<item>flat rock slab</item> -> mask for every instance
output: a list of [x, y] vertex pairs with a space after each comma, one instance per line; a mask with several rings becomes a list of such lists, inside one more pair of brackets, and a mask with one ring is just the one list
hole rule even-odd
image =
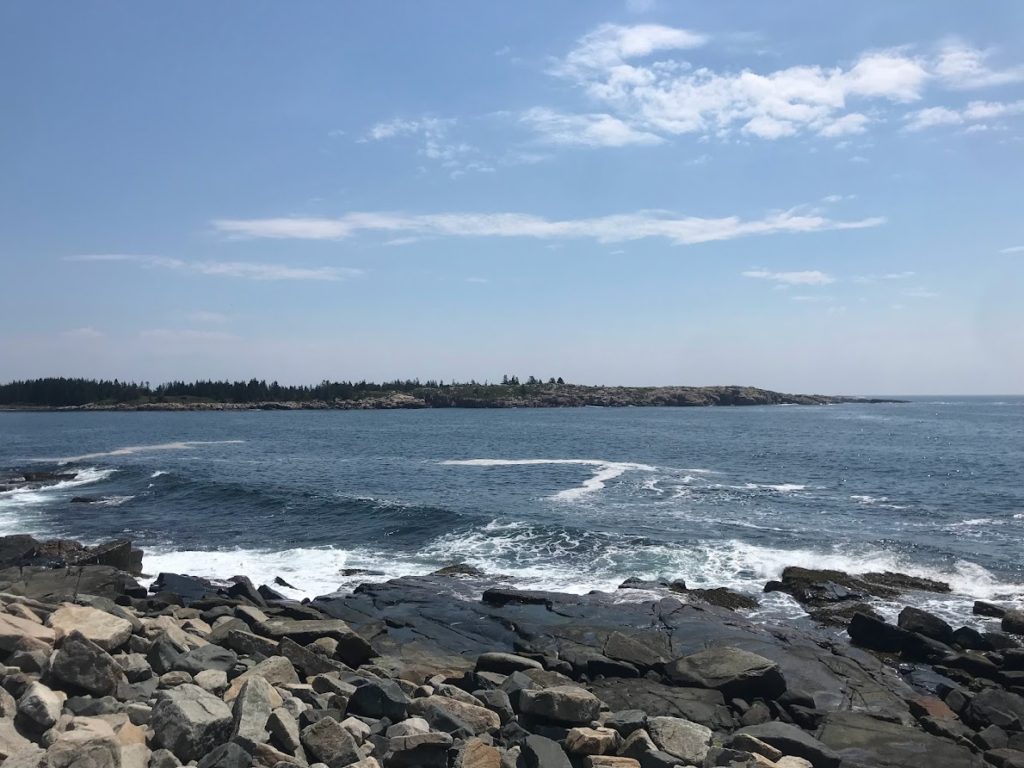
[[8, 614], [0, 614], [0, 650], [10, 653], [14, 651], [20, 640], [25, 636], [51, 646], [55, 643], [56, 635], [53, 630], [28, 619]]
[[[753, 736], [776, 748], [784, 754], [803, 758], [811, 762], [814, 768], [840, 768], [841, 757], [827, 745], [799, 728], [795, 726], [776, 721], [743, 728], [739, 732]], [[844, 768], [851, 768], [850, 765], [843, 763]]]
[[58, 639], [76, 630], [107, 652], [111, 652], [125, 644], [132, 635], [132, 624], [124, 619], [94, 608], [64, 603], [48, 617], [46, 623], [55, 633]]
[[[596, 681], [590, 685], [591, 690], [614, 711], [639, 711], [650, 716], [668, 716], [684, 718], [716, 730], [728, 730], [734, 726], [734, 720], [721, 693], [716, 690], [670, 686], [644, 679], [628, 680], [610, 680]], [[635, 727], [642, 727], [642, 718]]]
[[[828, 715], [819, 731], [820, 741], [841, 757], [843, 768], [921, 768], [928, 766], [947, 768], [982, 768], [985, 764], [981, 757], [950, 741], [927, 734], [923, 731], [878, 719], [866, 714], [853, 712], [838, 712]], [[778, 743], [772, 743], [785, 751]]]
[[762, 656], [739, 648], [726, 646], [707, 649], [675, 660], [666, 667], [666, 675], [677, 684], [720, 690], [727, 699], [736, 697], [751, 700], [755, 698], [775, 699], [786, 690], [786, 682], [781, 673], [778, 664]]

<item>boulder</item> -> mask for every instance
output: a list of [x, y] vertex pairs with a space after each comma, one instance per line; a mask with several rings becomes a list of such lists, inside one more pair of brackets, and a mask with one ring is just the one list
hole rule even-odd
[[348, 666], [321, 653], [317, 653], [306, 647], [300, 645], [287, 636], [278, 643], [278, 652], [293, 663], [297, 670], [307, 677], [333, 672], [344, 674], [352, 671]]
[[152, 710], [150, 722], [154, 732], [154, 744], [158, 747], [167, 748], [183, 761], [197, 760], [230, 737], [233, 719], [231, 711], [225, 703], [215, 696], [194, 685], [186, 684], [163, 693]]
[[411, 702], [409, 698], [397, 683], [391, 680], [374, 680], [370, 679], [357, 686], [348, 701], [348, 711], [353, 714], [374, 718], [386, 717], [394, 722], [405, 719]]
[[64, 603], [47, 618], [46, 625], [53, 629], [58, 640], [64, 636], [75, 630], [107, 652], [112, 652], [126, 643], [132, 634], [132, 624], [124, 619], [94, 608]]
[[388, 755], [385, 761], [385, 766], [397, 768], [448, 768], [448, 752], [453, 743], [452, 737], [445, 733], [429, 732], [391, 738], [388, 742]]
[[34, 728], [41, 732], [53, 726], [57, 721], [61, 714], [64, 698], [64, 694], [56, 692], [39, 682], [33, 682], [26, 689], [18, 701], [17, 708], [18, 714], [33, 724]]
[[618, 732], [613, 729], [605, 727], [598, 728], [582, 727], [577, 727], [569, 730], [564, 741], [566, 751], [572, 754], [583, 755], [614, 754], [622, 740]]
[[375, 655], [371, 646], [344, 621], [337, 619], [307, 620], [272, 619], [255, 623], [254, 628], [257, 634], [276, 641], [286, 637], [301, 645], [306, 645], [324, 637], [330, 637], [338, 642], [335, 656], [349, 666], [357, 667], [363, 664]]
[[647, 719], [647, 731], [655, 745], [661, 750], [691, 765], [702, 765], [711, 744], [712, 731], [706, 727], [680, 718], [670, 717], [652, 717]]
[[477, 738], [467, 740], [460, 750], [455, 761], [455, 768], [501, 768], [501, 753], [493, 746]]
[[576, 686], [557, 686], [551, 688], [536, 690], [523, 690], [519, 697], [519, 707], [521, 713], [553, 722], [570, 725], [578, 725], [587, 724], [596, 719], [600, 710], [601, 702], [594, 694]]
[[110, 725], [101, 719], [89, 717], [83, 717], [72, 720], [67, 730], [58, 733], [46, 751], [46, 763], [49, 768], [121, 768], [121, 757], [122, 747]]
[[847, 630], [852, 641], [857, 645], [874, 650], [885, 652], [897, 653], [910, 646], [912, 642], [912, 635], [905, 630], [890, 624], [881, 619], [859, 612], [853, 615]]
[[331, 768], [340, 768], [356, 762], [361, 758], [357, 745], [352, 735], [335, 720], [329, 717], [325, 717], [310, 725], [301, 732], [301, 743], [309, 757], [318, 762], [325, 763]]
[[590, 756], [584, 759], [584, 768], [641, 768], [641, 764], [634, 758], [605, 755], [599, 756]]
[[979, 600], [974, 603], [972, 612], [976, 615], [998, 618], [1002, 618], [1008, 610], [1004, 607], [988, 602]]
[[777, 663], [758, 655], [735, 647], [714, 647], [677, 659], [666, 666], [665, 674], [669, 679], [678, 684], [719, 690], [726, 698], [739, 698], [750, 700], [756, 698], [775, 699], [786, 691], [786, 682], [781, 673]]
[[924, 636], [948, 645], [953, 641], [953, 629], [947, 622], [928, 612], [908, 605], [901, 612], [898, 617], [897, 625], [906, 631], [919, 633]]
[[[432, 720], [432, 710], [439, 710], [475, 735], [479, 735], [491, 731], [496, 731], [501, 725], [500, 717], [494, 712], [486, 708], [443, 696], [434, 695], [429, 697], [414, 699], [410, 705], [409, 712], [425, 717], [436, 729], [438, 725]], [[450, 727], [441, 729], [451, 731]]]
[[[728, 730], [734, 726], [733, 716], [725, 705], [725, 699], [720, 691], [709, 689], [679, 687], [666, 685], [646, 679], [631, 680], [606, 680], [592, 682], [589, 687], [598, 697], [614, 710], [626, 711], [631, 710], [639, 711], [641, 715], [680, 717], [706, 726], [714, 730]], [[637, 727], [642, 727], [643, 722], [641, 718]]]
[[529, 735], [523, 742], [521, 755], [525, 768], [571, 768], [571, 764], [567, 756], [557, 742], [539, 735]]
[[234, 651], [211, 643], [191, 650], [174, 659], [172, 663], [172, 669], [183, 671], [195, 676], [202, 672], [209, 670], [216, 670], [226, 673], [231, 671], [238, 661], [238, 656]]
[[1006, 730], [1019, 731], [1024, 723], [1024, 698], [1016, 694], [997, 688], [986, 688], [974, 696], [961, 714], [967, 723], [978, 729], [991, 725], [995, 725]]
[[124, 674], [117, 662], [103, 649], [76, 630], [72, 630], [64, 638], [60, 648], [54, 655], [51, 662], [50, 674], [55, 679], [96, 696], [112, 695], [116, 692], [119, 684], [125, 680]]
[[279, 748], [291, 755], [299, 755], [301, 748], [301, 738], [298, 723], [294, 716], [284, 707], [278, 707], [272, 711], [267, 721], [267, 729], [270, 734], [272, 743]]
[[21, 734], [15, 727], [13, 718], [2, 718], [0, 721], [0, 762], [3, 762], [20, 753], [30, 750], [34, 746], [32, 742]]
[[803, 758], [811, 762], [814, 768], [839, 768], [841, 761], [840, 756], [828, 746], [796, 726], [780, 722], [770, 722], [759, 725], [744, 727], [738, 732], [752, 736], [779, 750], [784, 754]]
[[27, 637], [50, 646], [54, 645], [56, 638], [53, 630], [28, 619], [8, 614], [0, 613], [0, 650], [9, 653], [15, 650], [22, 638]]
[[254, 676], [246, 680], [234, 701], [233, 713], [232, 739], [251, 751], [253, 745], [265, 742], [268, 738], [267, 725], [271, 713], [283, 703], [281, 695], [262, 677]]
[[1002, 617], [1001, 624], [1002, 631], [1012, 634], [1019, 635], [1024, 635], [1024, 610], [1007, 610]]
[[224, 697], [225, 701], [230, 701], [234, 700], [245, 681], [252, 677], [261, 677], [273, 685], [299, 684], [299, 678], [294, 667], [288, 659], [280, 656], [273, 656], [257, 664], [241, 675], [233, 679]]
[[238, 744], [229, 742], [215, 748], [204, 756], [198, 763], [197, 768], [249, 768], [253, 762], [252, 756]]

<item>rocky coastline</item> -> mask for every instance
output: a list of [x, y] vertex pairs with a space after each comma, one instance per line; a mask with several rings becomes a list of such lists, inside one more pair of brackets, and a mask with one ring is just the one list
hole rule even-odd
[[[789, 568], [765, 590], [787, 592], [819, 623], [802, 626], [758, 623], [744, 613], [758, 598], [721, 589], [690, 590], [681, 582], [625, 581], [617, 593], [566, 594], [519, 590], [503, 579], [457, 563], [430, 575], [363, 584], [352, 592], [296, 601], [284, 580], [257, 586], [240, 574], [216, 582], [183, 574], [161, 573], [145, 587], [142, 553], [126, 540], [98, 546], [0, 536], [0, 760], [5, 768], [226, 768], [310, 766], [334, 768], [519, 768], [725, 766], [736, 768], [1019, 768], [1024, 762], [1024, 612], [978, 601], [975, 613], [994, 618], [991, 631], [955, 627], [913, 606], [924, 593], [949, 591], [946, 584], [895, 573], [857, 574]], [[905, 603], [897, 624], [887, 623], [871, 609], [873, 596]]]
[[685, 407], [783, 405], [819, 405], [899, 403], [904, 401], [890, 399], [819, 395], [791, 394], [751, 387], [729, 386], [699, 387], [617, 387], [539, 384], [527, 387], [475, 387], [469, 386], [423, 387], [411, 392], [380, 392], [372, 395], [347, 399], [291, 401], [282, 400], [243, 402], [192, 400], [148, 400], [136, 402], [98, 402], [60, 407], [4, 405], [0, 410], [62, 411], [231, 411], [254, 410], [387, 410], [445, 408], [569, 408], [592, 407]]

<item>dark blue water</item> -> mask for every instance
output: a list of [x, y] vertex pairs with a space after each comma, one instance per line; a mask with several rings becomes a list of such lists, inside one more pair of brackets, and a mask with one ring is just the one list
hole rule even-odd
[[[79, 481], [40, 491], [0, 494], [0, 526], [6, 533], [23, 532], [96, 540], [127, 534], [148, 550], [147, 570], [176, 569], [225, 576], [244, 571], [260, 579], [280, 574], [308, 592], [326, 592], [358, 580], [340, 575], [344, 568], [368, 568], [390, 575], [421, 573], [461, 560], [530, 585], [579, 591], [613, 587], [628, 576], [683, 578], [694, 586], [725, 585], [755, 591], [789, 564], [829, 566], [852, 570], [900, 569], [950, 579], [959, 594], [943, 609], [962, 610], [963, 596], [1017, 599], [1024, 591], [1021, 538], [1024, 533], [1024, 398], [967, 398], [893, 405], [679, 409], [456, 410], [341, 412], [117, 413], [0, 413], [0, 469], [64, 465], [82, 470]], [[74, 495], [98, 498], [97, 504], [69, 504]]]

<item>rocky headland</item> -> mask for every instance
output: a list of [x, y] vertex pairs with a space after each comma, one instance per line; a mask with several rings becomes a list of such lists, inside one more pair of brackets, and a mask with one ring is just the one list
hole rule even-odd
[[[626, 581], [617, 593], [577, 595], [522, 590], [471, 567], [454, 565], [430, 575], [364, 584], [352, 592], [296, 601], [284, 580], [257, 586], [240, 574], [219, 582], [163, 572], [144, 587], [141, 553], [125, 540], [97, 547], [11, 535], [0, 539], [0, 756], [4, 768], [166, 768], [193, 763], [205, 768], [263, 766], [519, 768], [721, 766], [737, 768], [1016, 768], [1024, 764], [1024, 613], [987, 603], [975, 605], [1001, 629], [956, 628], [913, 606], [925, 592], [949, 590], [946, 584], [894, 573], [857, 575], [789, 568], [765, 589], [790, 593], [821, 623], [802, 627], [756, 622], [744, 614], [759, 598], [722, 589], [690, 590], [681, 582]], [[906, 603], [897, 624], [886, 623], [869, 606], [875, 596]]]
[[301, 399], [248, 399], [242, 400], [178, 397], [134, 396], [130, 399], [95, 401], [71, 405], [30, 404], [0, 401], [0, 410], [114, 411], [329, 410], [382, 410], [439, 408], [551, 408], [608, 407], [682, 407], [784, 405], [832, 405], [852, 403], [895, 403], [904, 401], [886, 399], [823, 395], [790, 394], [752, 387], [732, 386], [688, 387], [681, 386], [643, 387], [596, 386], [537, 383], [524, 385], [489, 385], [461, 384], [411, 387], [401, 391], [394, 391], [383, 388], [367, 392], [357, 390], [345, 397]]

